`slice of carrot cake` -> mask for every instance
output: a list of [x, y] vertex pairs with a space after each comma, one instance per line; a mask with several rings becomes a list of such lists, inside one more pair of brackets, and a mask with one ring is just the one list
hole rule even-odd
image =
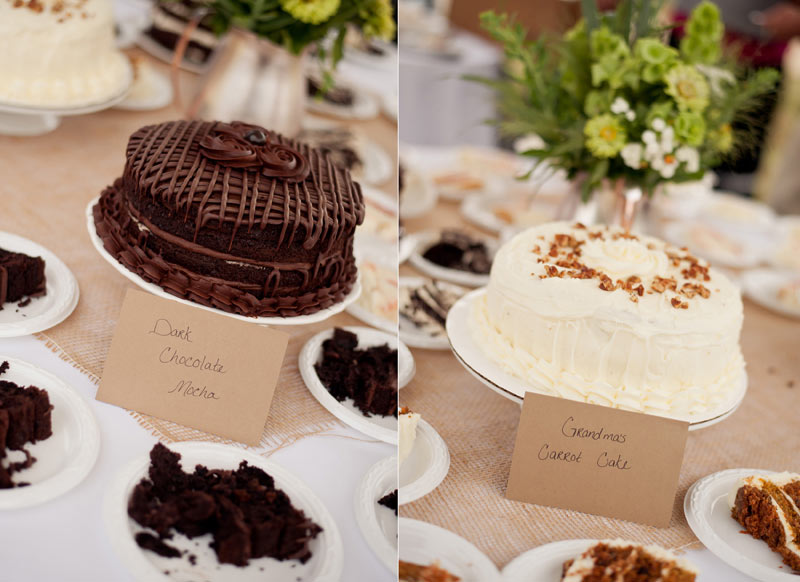
[[770, 475], [752, 475], [741, 480], [732, 503], [732, 516], [754, 538], [765, 541], [771, 549], [781, 555], [785, 564], [796, 571], [800, 571], [800, 493], [800, 474], [784, 472]]
[[678, 558], [669, 551], [657, 546], [642, 546], [635, 543], [616, 539], [618, 540], [603, 540], [589, 548], [577, 557], [564, 563], [562, 573], [562, 582], [695, 582], [697, 571], [684, 560]]

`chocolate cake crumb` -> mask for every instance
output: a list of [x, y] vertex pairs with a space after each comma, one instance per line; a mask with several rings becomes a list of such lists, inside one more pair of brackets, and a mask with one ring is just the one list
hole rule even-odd
[[175, 548], [167, 544], [157, 537], [147, 532], [138, 532], [135, 537], [136, 544], [141, 548], [152, 551], [161, 556], [169, 558], [180, 557], [181, 553]]
[[[242, 460], [237, 470], [210, 469], [198, 464], [192, 473], [185, 473], [179, 464], [181, 456], [158, 442], [151, 451], [148, 477], [141, 480], [134, 488], [128, 503], [128, 515], [140, 525], [153, 531], [161, 542], [177, 532], [191, 538], [211, 533], [213, 539], [212, 546], [219, 562], [243, 566], [247, 565], [250, 559], [269, 557], [281, 560], [297, 560], [303, 564], [311, 558], [309, 542], [323, 530], [292, 504], [288, 496], [281, 490], [276, 488], [272, 476]], [[148, 537], [145, 543], [154, 544]]]
[[332, 337], [322, 343], [322, 360], [315, 364], [315, 370], [321, 382], [336, 400], [341, 402], [350, 398], [358, 409], [366, 415], [397, 416], [397, 350], [392, 349], [386, 344], [358, 350], [358, 339], [355, 334], [340, 328], [335, 328]]
[[398, 490], [396, 489], [389, 493], [378, 500], [378, 504], [388, 508], [389, 509], [394, 511], [395, 515], [399, 514], [398, 513]]

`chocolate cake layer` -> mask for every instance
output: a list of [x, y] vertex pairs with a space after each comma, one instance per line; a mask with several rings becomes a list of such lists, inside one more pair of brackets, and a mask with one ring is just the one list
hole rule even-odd
[[45, 261], [39, 257], [33, 257], [20, 253], [0, 249], [0, 304], [17, 301], [25, 297], [45, 294]]
[[364, 207], [360, 189], [346, 171], [335, 167], [326, 156], [310, 148], [249, 124], [196, 122], [173, 122], [142, 128], [131, 137], [124, 176], [104, 191], [94, 210], [95, 225], [106, 249], [127, 268], [176, 295], [224, 310], [251, 316], [289, 316], [312, 313], [342, 300], [355, 283], [356, 271], [353, 253], [355, 227], [363, 221]]

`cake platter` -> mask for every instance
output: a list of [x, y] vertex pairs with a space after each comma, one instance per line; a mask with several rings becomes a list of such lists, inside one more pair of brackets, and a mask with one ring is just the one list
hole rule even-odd
[[596, 544], [600, 540], [584, 539], [570, 539], [546, 544], [535, 548], [522, 554], [506, 565], [501, 574], [501, 582], [560, 582], [562, 578], [562, 569], [564, 562], [582, 554], [588, 548]]
[[435, 564], [460, 578], [461, 582], [500, 582], [500, 574], [496, 567], [488, 557], [470, 542], [450, 531], [426, 522], [405, 518], [399, 518], [399, 530], [402, 541], [399, 553], [400, 560], [420, 565]]
[[450, 465], [450, 454], [446, 443], [434, 428], [420, 417], [413, 446], [408, 456], [400, 466], [399, 479], [399, 496], [398, 503], [401, 505], [418, 500], [438, 487], [448, 474]]
[[[322, 528], [322, 533], [308, 544], [313, 556], [304, 565], [295, 560], [280, 561], [270, 558], [252, 559], [246, 567], [219, 563], [210, 545], [210, 534], [192, 540], [176, 533], [169, 543], [178, 549], [189, 551], [180, 558], [166, 558], [140, 548], [133, 536], [143, 529], [127, 515], [127, 507], [132, 490], [148, 472], [150, 460], [148, 455], [143, 455], [126, 464], [109, 485], [104, 499], [103, 515], [110, 541], [115, 551], [137, 581], [148, 582], [162, 581], [181, 582], [202, 579], [211, 582], [253, 582], [267, 579], [284, 581], [305, 580], [319, 582], [339, 582], [343, 570], [344, 558], [343, 542], [334, 519], [322, 502], [304, 482], [276, 462], [244, 449], [216, 443], [184, 442], [172, 444], [168, 447], [182, 456], [181, 463], [184, 470], [191, 470], [197, 464], [202, 464], [211, 469], [236, 469], [243, 460], [252, 466], [260, 468], [274, 478], [275, 486], [286, 493], [294, 506], [301, 510]], [[196, 555], [196, 564], [190, 564], [188, 553]]]
[[[471, 327], [475, 303], [483, 298], [486, 292], [485, 287], [472, 291], [461, 298], [449, 311], [446, 324], [447, 334], [451, 348], [456, 358], [470, 374], [493, 391], [521, 405], [526, 391], [552, 396], [558, 396], [544, 387], [534, 385], [506, 371], [486, 354], [478, 343], [474, 340]], [[706, 428], [725, 420], [737, 410], [745, 396], [747, 388], [747, 375], [743, 374], [740, 387], [727, 401], [702, 413], [683, 417], [676, 416], [670, 417], [688, 422], [690, 431]]]
[[63, 321], [74, 311], [79, 299], [79, 287], [76, 279], [67, 266], [54, 254], [46, 248], [20, 236], [5, 232], [0, 232], [0, 248], [42, 258], [45, 262], [46, 295], [31, 299], [27, 305], [8, 303], [0, 312], [0, 337], [16, 337], [40, 332], [55, 326]]
[[356, 521], [366, 543], [383, 564], [396, 576], [397, 570], [397, 549], [398, 545], [397, 532], [398, 517], [394, 511], [377, 503], [381, 498], [397, 489], [397, 457], [393, 455], [374, 464], [367, 472], [356, 489], [354, 503]]
[[28, 106], [16, 103], [9, 103], [0, 101], [0, 135], [23, 136], [35, 136], [48, 133], [56, 129], [60, 124], [60, 117], [82, 115], [92, 113], [110, 108], [124, 100], [133, 82], [133, 71], [132, 66], [126, 57], [124, 60], [126, 71], [125, 81], [121, 86], [118, 92], [107, 99], [99, 102], [92, 102], [66, 107], [46, 107]]
[[[340, 402], [327, 390], [320, 380], [314, 367], [321, 357], [323, 342], [333, 336], [333, 329], [328, 329], [311, 337], [302, 348], [299, 355], [298, 368], [305, 383], [311, 393], [321, 405], [337, 418], [349, 426], [371, 437], [390, 444], [398, 445], [397, 418], [393, 416], [366, 415], [356, 407], [351, 399]], [[358, 336], [359, 348], [388, 344], [391, 348], [406, 352], [402, 357], [398, 357], [398, 366], [413, 366], [413, 359], [408, 348], [399, 341], [396, 335], [386, 333], [375, 329], [363, 327], [343, 327], [342, 329], [354, 333]], [[409, 373], [413, 374], [413, 369], [398, 368], [398, 387]]]
[[698, 538], [713, 554], [732, 567], [755, 579], [765, 582], [791, 582], [799, 579], [788, 567], [784, 566], [779, 555], [771, 550], [765, 542], [755, 539], [748, 534], [743, 534], [741, 525], [731, 517], [731, 507], [729, 501], [729, 495], [736, 490], [740, 479], [755, 474], [771, 474], [775, 472], [753, 469], [730, 469], [714, 473], [700, 479], [689, 488], [684, 499], [684, 512], [690, 527]]
[[[0, 510], [26, 508], [46, 502], [68, 492], [82, 482], [94, 467], [100, 448], [100, 431], [91, 409], [84, 398], [73, 388], [61, 379], [27, 362], [0, 355], [0, 362], [7, 361], [10, 368], [0, 378], [25, 386], [32, 385], [46, 391], [53, 409], [51, 414], [52, 424], [52, 435], [46, 439], [25, 447], [37, 460], [31, 467], [13, 474], [14, 482], [29, 482], [28, 486], [0, 490]], [[10, 458], [14, 461], [22, 460], [17, 451], [8, 451]]]
[[236, 319], [262, 325], [280, 326], [285, 325], [301, 325], [321, 322], [341, 312], [349, 305], [356, 301], [361, 292], [361, 282], [357, 279], [350, 293], [339, 302], [325, 309], [309, 314], [290, 317], [253, 317], [227, 312], [211, 307], [206, 306], [178, 297], [166, 292], [162, 287], [144, 280], [137, 274], [129, 270], [117, 261], [105, 248], [101, 238], [97, 235], [92, 210], [100, 197], [93, 199], [88, 205], [86, 209], [87, 229], [91, 240], [95, 248], [104, 259], [119, 272], [142, 289], [162, 298], [167, 299], [200, 309]]

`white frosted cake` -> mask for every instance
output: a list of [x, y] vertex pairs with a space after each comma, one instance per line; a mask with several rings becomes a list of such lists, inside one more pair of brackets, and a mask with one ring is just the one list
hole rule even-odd
[[0, 102], [24, 106], [60, 108], [88, 105], [108, 100], [123, 91], [130, 78], [130, 67], [126, 59], [114, 46], [112, 7], [111, 0], [0, 0]]
[[519, 234], [505, 244], [496, 255], [485, 296], [476, 302], [472, 326], [474, 338], [491, 359], [538, 390], [562, 397], [653, 414], [687, 419], [735, 402], [744, 380], [744, 363], [739, 344], [743, 315], [740, 292], [727, 278], [691, 254], [652, 237], [628, 234], [617, 228], [586, 226], [561, 222], [536, 226]]

